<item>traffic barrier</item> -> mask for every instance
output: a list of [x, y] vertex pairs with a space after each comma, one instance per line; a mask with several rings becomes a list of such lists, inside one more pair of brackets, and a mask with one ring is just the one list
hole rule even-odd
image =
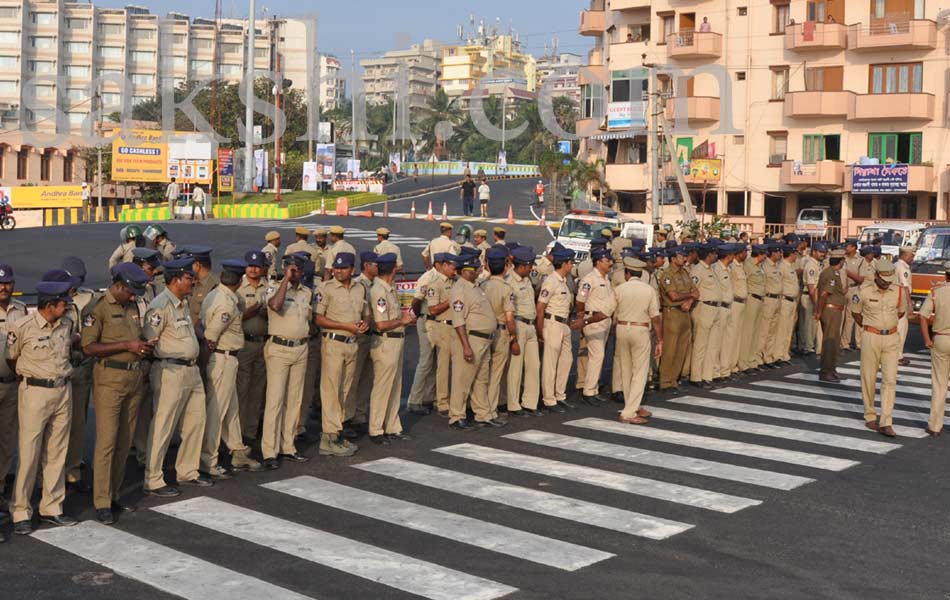
[[348, 208], [348, 199], [345, 197], [339, 197], [336, 202], [336, 216], [348, 216], [349, 213]]
[[413, 201], [412, 200], [410, 214], [410, 219], [416, 219], [416, 213], [415, 202]]
[[448, 220], [447, 202], [443, 202], [442, 220], [443, 222]]
[[428, 204], [428, 207], [426, 219], [428, 221], [433, 221], [434, 219], [432, 209], [432, 204], [431, 199]]
[[359, 211], [351, 213], [349, 216], [360, 217], [364, 217], [373, 218], [375, 213], [371, 210], [365, 211]]
[[323, 217], [327, 215], [326, 210], [326, 206], [325, 197], [321, 197], [320, 202], [320, 213]]
[[538, 225], [544, 227], [546, 227], [546, 209], [542, 208], [541, 215]]
[[513, 225], [515, 224], [513, 214], [513, 209], [511, 204], [509, 204], [509, 208], [508, 212], [507, 223], [509, 225]]
[[387, 218], [389, 217], [388, 202], [388, 198], [384, 203], [384, 210], [383, 217]]

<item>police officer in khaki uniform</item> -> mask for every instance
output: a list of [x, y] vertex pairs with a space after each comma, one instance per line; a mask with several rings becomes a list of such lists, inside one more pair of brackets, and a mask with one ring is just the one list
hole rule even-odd
[[925, 346], [931, 350], [932, 380], [931, 410], [925, 431], [932, 436], [941, 436], [944, 423], [948, 381], [950, 373], [950, 284], [950, 261], [945, 266], [945, 282], [934, 286], [924, 301], [919, 312], [920, 326]]
[[732, 306], [735, 292], [731, 274], [731, 266], [734, 256], [733, 244], [721, 243], [716, 246], [717, 260], [712, 266], [720, 285], [720, 307], [719, 318], [711, 333], [709, 349], [713, 356], [714, 367], [713, 365], [714, 382], [721, 382], [729, 376], [725, 364], [728, 360], [728, 351], [725, 345], [726, 340], [734, 343], [734, 334], [736, 327], [732, 320]]
[[494, 419], [488, 397], [492, 340], [497, 328], [497, 321], [489, 299], [484, 290], [475, 283], [481, 266], [478, 255], [466, 253], [456, 259], [459, 276], [450, 293], [453, 332], [456, 337], [452, 347], [453, 359], [451, 395], [449, 418], [449, 428], [467, 431], [473, 427], [466, 419], [467, 398], [471, 398], [471, 405], [476, 421], [476, 427], [503, 427], [504, 423]]
[[409, 440], [410, 436], [403, 433], [399, 415], [401, 397], [403, 353], [406, 326], [414, 324], [415, 319], [411, 313], [402, 311], [394, 285], [394, 280], [397, 267], [397, 254], [387, 253], [376, 257], [378, 275], [374, 280], [370, 295], [370, 304], [373, 316], [372, 345], [370, 355], [373, 365], [373, 376], [369, 420], [369, 437], [374, 444], [387, 445], [393, 440]]
[[213, 479], [231, 479], [229, 472], [219, 464], [218, 453], [222, 438], [231, 454], [231, 466], [234, 471], [261, 471], [260, 462], [249, 458], [250, 449], [242, 442], [237, 385], [239, 362], [238, 356], [245, 343], [242, 325], [242, 318], [246, 310], [245, 302], [237, 293], [248, 265], [244, 260], [226, 260], [221, 263], [223, 268], [220, 285], [210, 292], [202, 303], [201, 314], [206, 343], [211, 353], [206, 370], [208, 383], [206, 413], [206, 425], [201, 460], [201, 469]]
[[38, 469], [42, 468], [42, 497], [39, 509], [41, 521], [59, 526], [75, 526], [76, 520], [62, 513], [65, 494], [65, 466], [72, 407], [69, 379], [71, 373], [70, 354], [74, 340], [73, 325], [65, 314], [71, 301], [69, 282], [42, 282], [37, 285], [37, 311], [31, 316], [20, 319], [8, 327], [5, 357], [21, 379], [18, 400], [19, 441], [18, 446], [19, 460], [13, 494], [13, 512], [14, 534], [25, 535], [32, 533], [31, 517], [33, 512], [31, 500]]
[[775, 349], [780, 345], [776, 343], [780, 318], [781, 306], [784, 302], [783, 297], [782, 272], [781, 267], [783, 251], [783, 245], [775, 242], [768, 244], [767, 260], [762, 263], [765, 276], [765, 298], [762, 306], [761, 313], [765, 319], [762, 323], [762, 327], [765, 338], [762, 344], [762, 363], [765, 367], [774, 369], [779, 367], [780, 357], [775, 354]]
[[798, 350], [806, 356], [815, 354], [820, 333], [816, 326], [818, 321], [815, 317], [818, 300], [818, 283], [821, 272], [821, 262], [824, 258], [827, 250], [824, 242], [816, 241], [812, 246], [811, 254], [801, 257], [801, 274], [802, 280], [801, 301], [799, 307], [798, 330]]
[[431, 268], [434, 258], [437, 254], [446, 253], [456, 255], [460, 252], [460, 245], [452, 239], [453, 226], [447, 222], [440, 223], [440, 235], [429, 242], [422, 252], [423, 261], [426, 269]]
[[323, 257], [328, 249], [328, 229], [324, 227], [313, 229], [313, 234], [315, 242], [314, 247], [321, 253], [321, 257]]
[[492, 247], [487, 241], [487, 231], [484, 229], [478, 229], [473, 232], [472, 245], [483, 253], [488, 249]]
[[349, 242], [344, 239], [345, 233], [345, 229], [340, 226], [330, 226], [329, 231], [330, 246], [323, 256], [325, 273], [323, 279], [327, 281], [333, 278], [332, 266], [335, 261], [336, 255], [342, 252], [350, 253], [356, 256], [357, 252], [355, 248]]
[[721, 317], [722, 287], [713, 266], [717, 259], [717, 252], [714, 247], [704, 246], [698, 252], [699, 261], [691, 268], [691, 278], [701, 294], [692, 313], [693, 331], [691, 364], [689, 377], [691, 385], [706, 389], [710, 387], [715, 376], [716, 358], [713, 352], [713, 342], [712, 338]]
[[143, 235], [138, 225], [130, 225], [123, 228], [123, 233], [120, 244], [110, 256], [108, 263], [110, 269], [117, 264], [124, 262], [132, 262], [132, 250], [138, 246], [137, 240]]
[[514, 293], [505, 277], [508, 263], [509, 253], [505, 247], [498, 245], [490, 248], [484, 252], [490, 276], [480, 285], [488, 299], [496, 319], [497, 327], [490, 351], [490, 372], [488, 394], [489, 412], [491, 420], [498, 418], [498, 407], [503, 387], [507, 387], [507, 370], [511, 356], [520, 354], [514, 317], [515, 310]]
[[[341, 434], [347, 439], [356, 439], [368, 430], [368, 415], [374, 376], [370, 352], [374, 340], [371, 335], [362, 335], [357, 342], [358, 349], [354, 364], [353, 383], [345, 399], [344, 422], [344, 428]], [[373, 252], [363, 252], [359, 254], [360, 262], [360, 274], [353, 278], [354, 283], [361, 285], [364, 289], [365, 295], [368, 303], [374, 281], [378, 273], [377, 254]]]
[[[613, 260], [608, 249], [604, 246], [591, 249], [590, 258], [593, 263], [593, 268], [579, 283], [575, 304], [577, 317], [570, 327], [574, 330], [581, 330], [586, 344], [586, 362], [583, 372], [583, 380], [578, 382], [578, 387], [582, 386], [581, 397], [586, 404], [593, 405], [608, 400], [599, 396], [599, 385], [604, 361], [607, 339], [610, 333], [613, 315], [616, 308], [616, 299], [609, 275], [613, 266]], [[577, 379], [581, 379], [580, 367]]]
[[[745, 373], [756, 371], [761, 363], [761, 349], [766, 337], [764, 329], [769, 317], [764, 315], [763, 307], [766, 297], [766, 275], [762, 265], [767, 259], [768, 246], [762, 245], [752, 245], [751, 250], [751, 256], [743, 262], [743, 267], [748, 294], [741, 327], [738, 369]], [[669, 340], [669, 329], [666, 333]]]
[[450, 369], [452, 358], [452, 348], [456, 343], [456, 337], [451, 325], [452, 313], [449, 297], [456, 278], [457, 256], [449, 253], [439, 253], [434, 255], [436, 266], [436, 274], [428, 285], [426, 290], [428, 310], [434, 317], [427, 320], [428, 335], [436, 348], [436, 391], [435, 400], [436, 408], [440, 415], [448, 417], [450, 401]]
[[514, 317], [516, 328], [516, 339], [520, 352], [510, 357], [507, 376], [507, 406], [509, 415], [522, 416], [526, 415], [543, 416], [541, 412], [537, 410], [540, 393], [539, 375], [541, 368], [540, 355], [536, 329], [537, 310], [535, 290], [530, 279], [530, 274], [534, 267], [534, 252], [531, 247], [520, 246], [512, 250], [513, 267], [507, 277], [507, 281], [512, 290], [514, 302]]
[[123, 263], [112, 268], [113, 283], [104, 295], [84, 310], [81, 343], [84, 354], [98, 359], [93, 370], [93, 400], [95, 405], [96, 433], [94, 460], [94, 502], [97, 520], [108, 525], [114, 523], [114, 513], [135, 510], [120, 503], [119, 495], [125, 473], [126, 461], [137, 422], [137, 415], [143, 392], [144, 360], [153, 351], [153, 343], [142, 339], [142, 318], [145, 314], [140, 312], [136, 297], [145, 292], [148, 277], [141, 268], [131, 263]]
[[[0, 361], [0, 521], [9, 516], [3, 497], [5, 479], [11, 468], [16, 451], [17, 441], [17, 403], [18, 385], [17, 376], [4, 359]], [[10, 330], [15, 322], [27, 316], [27, 306], [12, 297], [15, 290], [14, 271], [10, 265], [0, 263], [0, 360], [4, 355], [8, 330]], [[0, 539], [6, 534], [0, 533]]]
[[[436, 391], [436, 371], [435, 367], [436, 351], [434, 336], [439, 325], [431, 322], [434, 317], [430, 312], [429, 293], [430, 285], [439, 274], [436, 269], [440, 263], [437, 259], [436, 266], [424, 273], [417, 281], [412, 302], [412, 313], [417, 317], [417, 333], [419, 341], [419, 354], [412, 385], [407, 403], [408, 411], [414, 414], [426, 415], [431, 414]], [[443, 312], [449, 304], [444, 303]]]
[[[207, 296], [220, 282], [219, 277], [212, 271], [211, 248], [204, 246], [186, 246], [183, 250], [182, 256], [194, 258], [193, 269], [196, 280], [189, 302], [189, 309], [193, 324], [197, 324], [201, 322], [200, 318], [202, 305]], [[203, 335], [199, 335], [199, 339], [203, 339]]]
[[162, 260], [172, 260], [176, 247], [169, 238], [167, 233], [161, 225], [155, 224], [151, 224], [144, 230], [143, 235], [148, 242], [150, 248], [156, 250], [159, 254]]
[[269, 338], [263, 350], [267, 373], [266, 395], [261, 440], [261, 448], [264, 468], [271, 470], [279, 468], [278, 458], [298, 462], [305, 462], [310, 459], [298, 453], [294, 444], [299, 418], [306, 372], [313, 293], [301, 281], [304, 268], [309, 259], [308, 255], [299, 253], [284, 255], [285, 275], [279, 285], [271, 284], [264, 293], [268, 309], [268, 330]]
[[315, 264], [316, 272], [322, 273], [321, 256], [323, 252], [314, 245], [309, 243], [310, 231], [304, 227], [296, 227], [294, 231], [296, 237], [296, 241], [285, 248], [285, 254], [292, 254], [302, 252], [308, 255], [311, 261]]
[[391, 253], [395, 254], [397, 259], [396, 264], [396, 273], [404, 272], [404, 265], [399, 246], [389, 240], [391, 233], [389, 229], [385, 227], [376, 228], [377, 240], [378, 242], [372, 251], [379, 256]]
[[[296, 435], [298, 439], [304, 436], [308, 441], [306, 425], [312, 410], [320, 411], [319, 387], [321, 364], [320, 330], [315, 321], [311, 318], [309, 329], [307, 363], [302, 397]], [[318, 276], [315, 263], [308, 259], [305, 264], [303, 270], [302, 283], [313, 292], [314, 299], [322, 284], [322, 280]]]
[[153, 390], [153, 416], [148, 435], [144, 488], [145, 494], [163, 497], [174, 497], [180, 494], [179, 490], [165, 483], [163, 471], [164, 460], [176, 426], [181, 438], [176, 463], [178, 485], [209, 487], [214, 483], [198, 473], [205, 423], [205, 393], [198, 366], [199, 345], [187, 302], [195, 283], [193, 267], [194, 259], [184, 258], [164, 263], [166, 289], [149, 304], [143, 328], [143, 337], [154, 343], [154, 361], [151, 367], [150, 380]]
[[571, 331], [569, 326], [573, 300], [573, 295], [567, 283], [567, 279], [573, 266], [574, 252], [556, 243], [550, 252], [554, 271], [543, 281], [537, 303], [537, 319], [536, 328], [539, 344], [543, 344], [542, 381], [542, 398], [545, 409], [557, 413], [564, 413], [569, 405], [566, 401], [566, 387], [572, 362]]
[[[874, 263], [875, 273], [873, 282], [863, 284], [852, 302], [850, 309], [856, 322], [862, 329], [861, 366], [861, 385], [864, 404], [866, 426], [888, 437], [896, 437], [892, 424], [892, 416], [895, 400], [899, 351], [898, 320], [906, 313], [908, 299], [904, 296], [902, 288], [895, 284], [896, 276], [893, 263], [886, 259]], [[879, 369], [881, 374], [880, 392], [881, 396], [881, 414], [879, 420], [875, 408], [876, 384]]]
[[140, 302], [144, 302], [145, 306], [159, 294], [164, 287], [164, 282], [161, 276], [161, 264], [162, 256], [157, 250], [146, 248], [136, 248], [133, 252], [133, 259], [132, 263], [140, 267], [148, 278], [145, 291], [143, 294], [136, 296], [136, 300]]
[[848, 309], [849, 300], [840, 273], [845, 265], [844, 260], [845, 254], [843, 250], [833, 250], [830, 255], [829, 264], [820, 274], [817, 287], [818, 301], [815, 319], [819, 320], [823, 333], [819, 380], [834, 383], [841, 379], [836, 370], [840, 348], [840, 338], [842, 326], [843, 315]]
[[[897, 279], [897, 284], [902, 287], [905, 297], [910, 298], [912, 291], [912, 278], [911, 267], [916, 251], [914, 247], [902, 247], [899, 251], [897, 260], [894, 262]], [[900, 352], [899, 365], [904, 366], [910, 365], [910, 360], [903, 356], [905, 344], [909, 329], [909, 318], [906, 312], [899, 322]]]
[[660, 356], [660, 390], [674, 392], [678, 390], [678, 379], [690, 347], [689, 342], [692, 334], [690, 312], [700, 298], [700, 293], [686, 268], [688, 249], [684, 246], [677, 246], [672, 249], [670, 257], [670, 265], [658, 279], [660, 304], [662, 308], [664, 333], [666, 342], [666, 351]]
[[245, 253], [244, 258], [247, 266], [237, 294], [242, 298], [245, 308], [242, 318], [244, 345], [238, 355], [238, 367], [237, 382], [239, 409], [239, 419], [242, 429], [242, 437], [249, 440], [257, 439], [263, 411], [267, 381], [267, 372], [264, 357], [264, 348], [268, 333], [266, 292], [267, 286], [265, 275], [268, 265], [266, 257], [261, 251], [252, 250]]
[[732, 301], [730, 322], [732, 326], [728, 331], [724, 331], [723, 345], [721, 355], [723, 362], [722, 368], [723, 376], [727, 377], [740, 372], [738, 367], [740, 352], [742, 331], [749, 299], [749, 295], [747, 277], [744, 265], [748, 258], [748, 247], [742, 244], [732, 243], [733, 257], [732, 261], [729, 265], [729, 273], [733, 288], [734, 297]]
[[651, 413], [641, 407], [642, 400], [647, 379], [651, 347], [651, 327], [656, 335], [655, 355], [659, 358], [663, 351], [663, 329], [658, 296], [654, 290], [639, 278], [646, 264], [634, 257], [626, 257], [624, 263], [626, 282], [616, 289], [616, 305], [617, 351], [620, 355], [621, 378], [624, 395], [624, 407], [619, 416], [620, 422], [631, 424], [646, 424]]
[[790, 365], [790, 353], [793, 334], [795, 330], [795, 322], [797, 318], [801, 287], [796, 268], [798, 255], [793, 246], [786, 244], [783, 248], [783, 259], [779, 264], [782, 281], [782, 300], [780, 304], [779, 317], [775, 342], [772, 353], [778, 360], [780, 365]]
[[[841, 271], [841, 277], [849, 299], [857, 292], [858, 283], [852, 279], [857, 273], [863, 259], [858, 252], [858, 241], [854, 239], [847, 239], [844, 243], [845, 252], [844, 265]], [[850, 310], [845, 310], [844, 323], [841, 339], [842, 350], [850, 350], [853, 336], [856, 343], [855, 348], [860, 349], [860, 329], [853, 320]]]
[[322, 330], [323, 371], [321, 379], [322, 423], [322, 433], [319, 451], [321, 455], [342, 457], [351, 456], [358, 450], [357, 446], [341, 436], [345, 411], [345, 401], [354, 383], [355, 367], [359, 339], [368, 334], [370, 327], [370, 316], [365, 287], [354, 281], [352, 277], [356, 256], [348, 251], [336, 254], [332, 265], [333, 279], [325, 283], [317, 297], [316, 312], [316, 321]]
[[269, 280], [276, 281], [279, 275], [278, 270], [279, 262], [278, 258], [281, 241], [281, 237], [279, 231], [270, 231], [265, 234], [265, 244], [261, 251], [267, 259], [268, 264], [267, 277]]

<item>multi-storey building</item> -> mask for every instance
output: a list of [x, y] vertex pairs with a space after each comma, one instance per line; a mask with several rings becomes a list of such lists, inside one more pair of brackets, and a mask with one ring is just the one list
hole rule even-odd
[[539, 90], [546, 85], [550, 88], [551, 92], [554, 96], [568, 96], [578, 107], [580, 102], [580, 89], [578, 81], [578, 71], [583, 61], [582, 56], [572, 53], [558, 53], [538, 58], [536, 62], [536, 88]]
[[[441, 44], [429, 39], [420, 44], [414, 44], [407, 50], [389, 51], [379, 58], [361, 60], [360, 63], [364, 70], [362, 80], [367, 103], [384, 104], [392, 100], [400, 88], [405, 90], [408, 95], [408, 109], [413, 110], [426, 107], [429, 99], [435, 95], [439, 78], [439, 62], [438, 58]], [[406, 99], [399, 99], [399, 103], [404, 103]]]
[[346, 95], [346, 81], [342, 74], [342, 66], [340, 61], [337, 57], [330, 55], [320, 55], [320, 104], [322, 110], [332, 110], [342, 106]]
[[440, 84], [450, 98], [460, 98], [464, 107], [466, 98], [477, 95], [499, 96], [513, 90], [521, 92], [534, 92], [536, 88], [536, 62], [533, 56], [522, 51], [520, 43], [510, 34], [487, 33], [480, 27], [479, 34], [466, 39], [464, 44], [444, 47], [442, 51]]
[[[689, 131], [673, 132], [675, 150], [663, 147], [664, 173], [704, 158], [719, 162], [720, 177], [687, 176], [693, 204], [711, 214], [725, 214], [761, 233], [767, 224], [792, 224], [800, 208], [829, 205], [847, 235], [874, 219], [948, 219], [948, 90], [944, 75], [948, 45], [947, 19], [936, 2], [917, 0], [775, 0], [769, 2], [654, 0], [593, 0], [581, 14], [580, 33], [596, 41], [580, 77], [582, 99], [580, 128], [587, 134], [581, 150], [590, 160], [605, 159], [607, 184], [616, 192], [622, 209], [648, 220], [652, 212], [650, 138], [626, 129], [619, 115], [639, 114], [644, 66], [658, 68], [649, 91], [670, 96], [665, 113], [668, 118], [685, 109]], [[895, 171], [897, 193], [880, 193], [887, 184], [852, 176], [856, 163], [907, 163], [905, 192], [902, 169]], [[678, 213], [663, 206], [665, 222], [678, 218]]]

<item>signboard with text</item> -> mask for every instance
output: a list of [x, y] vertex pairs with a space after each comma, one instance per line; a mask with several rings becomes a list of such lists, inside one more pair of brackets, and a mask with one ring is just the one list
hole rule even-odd
[[646, 128], [646, 103], [642, 101], [628, 101], [624, 102], [609, 102], [607, 109], [607, 121], [608, 129], [619, 129], [642, 128]]
[[218, 190], [222, 192], [230, 192], [234, 190], [234, 176], [233, 149], [218, 148], [218, 171], [219, 175], [218, 182]]
[[852, 194], [888, 194], [893, 193], [906, 194], [908, 190], [909, 165], [900, 163], [887, 165], [853, 165], [852, 170]]

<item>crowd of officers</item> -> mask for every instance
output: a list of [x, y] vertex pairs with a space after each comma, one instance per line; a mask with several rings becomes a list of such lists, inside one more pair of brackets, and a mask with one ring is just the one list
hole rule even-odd
[[[174, 246], [161, 226], [127, 227], [109, 262], [112, 284], [103, 293], [84, 288], [84, 261], [72, 256], [41, 278], [35, 313], [14, 298], [14, 269], [0, 264], [0, 334], [5, 361], [0, 361], [0, 473], [7, 473], [18, 455], [10, 512], [16, 534], [32, 533], [31, 492], [42, 467], [41, 521], [64, 527], [76, 523], [61, 510], [67, 489], [92, 493], [97, 519], [108, 525], [131, 508], [119, 498], [128, 455], [133, 446], [144, 471], [144, 493], [160, 497], [179, 496], [178, 486], [208, 487], [241, 471], [278, 470], [282, 461], [307, 462], [296, 446], [312, 410], [320, 413], [320, 456], [351, 457], [362, 434], [379, 446], [409, 440], [400, 423], [403, 353], [407, 327], [417, 326], [419, 351], [407, 409], [417, 415], [440, 414], [455, 431], [504, 426], [509, 419], [567, 412], [579, 402], [595, 406], [613, 400], [622, 404], [619, 421], [643, 426], [652, 414], [642, 405], [646, 389], [672, 393], [685, 383], [706, 389], [741, 375], [787, 365], [792, 353], [821, 353], [821, 380], [838, 383], [838, 352], [853, 342], [860, 350], [866, 425], [890, 437], [897, 367], [907, 330], [910, 258], [880, 259], [880, 245], [861, 247], [852, 239], [834, 247], [791, 236], [755, 245], [711, 238], [704, 243], [661, 241], [652, 249], [605, 228], [583, 261], [557, 242], [537, 256], [533, 248], [506, 241], [504, 228], [474, 232], [474, 243], [453, 236], [453, 225], [444, 223], [422, 254], [427, 271], [417, 280], [410, 310], [401, 305], [394, 280], [404, 267], [401, 251], [380, 227], [374, 251], [357, 253], [341, 228], [295, 230], [296, 240], [281, 252], [281, 233], [267, 232], [264, 247], [222, 262], [216, 275], [209, 246]], [[91, 490], [80, 472], [89, 399], [95, 406], [95, 447]], [[950, 330], [950, 296], [939, 303], [936, 289], [923, 313], [936, 316], [935, 336]], [[164, 462], [176, 432], [179, 436], [174, 487], [165, 479]], [[882, 371], [880, 421], [874, 405], [877, 371]], [[927, 432], [939, 433], [943, 419], [932, 418]], [[568, 380], [574, 370], [576, 391], [569, 401]], [[924, 330], [927, 344], [950, 354]], [[261, 460], [252, 457], [252, 446], [259, 446]], [[576, 355], [572, 338], [580, 331]]]

